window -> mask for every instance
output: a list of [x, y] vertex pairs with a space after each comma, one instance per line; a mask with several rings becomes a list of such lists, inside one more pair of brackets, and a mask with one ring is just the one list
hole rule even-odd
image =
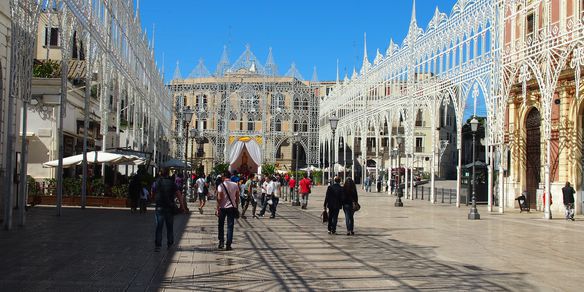
[[275, 93], [277, 94], [272, 95], [272, 107], [275, 109], [280, 108], [280, 109], [284, 108], [285, 104], [285, 100], [284, 95], [280, 93]]
[[196, 110], [200, 112], [206, 111], [207, 109], [207, 96], [205, 95], [197, 95], [196, 98]]
[[282, 123], [280, 119], [276, 119], [275, 121], [275, 125], [274, 130], [277, 132], [281, 132], [282, 130]]
[[422, 110], [418, 110], [418, 111], [416, 115], [415, 126], [417, 127], [421, 127], [425, 125], [423, 125], [422, 114], [423, 114]]
[[299, 122], [298, 121], [294, 121], [294, 123], [293, 128], [294, 132], [299, 132], [300, 126]]
[[59, 29], [57, 28], [51, 28], [45, 27], [45, 39], [44, 46], [55, 47], [59, 46]]
[[416, 140], [415, 144], [416, 148], [416, 151], [414, 152], [424, 152], [423, 142], [423, 138], [419, 137], [417, 137]]
[[251, 118], [248, 119], [247, 130], [250, 131], [254, 131], [255, 129], [255, 121]]
[[534, 29], [535, 22], [534, 19], [534, 13], [532, 12], [527, 15], [526, 24], [526, 34], [530, 34], [533, 33]]

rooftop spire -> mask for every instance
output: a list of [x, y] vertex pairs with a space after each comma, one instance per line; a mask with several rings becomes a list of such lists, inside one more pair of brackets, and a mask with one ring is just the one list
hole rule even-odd
[[367, 70], [368, 71], [371, 66], [371, 65], [368, 59], [367, 50], [367, 46], [366, 31], [364, 34], [364, 48], [363, 63], [360, 74], [364, 74]]
[[179, 66], [179, 61], [177, 60], [176, 64], [176, 68], [173, 76], [173, 80], [180, 80], [182, 79], [181, 72]]
[[270, 47], [269, 50], [269, 52], [265, 66], [266, 70], [266, 74], [269, 75], [275, 76], [278, 75], [278, 68], [276, 63], [275, 62], [272, 51], [272, 47]]
[[201, 58], [198, 64], [189, 75], [188, 77], [191, 78], [200, 78], [209, 77], [210, 75], [210, 73], [206, 67], [204, 63], [204, 60], [205, 59]]
[[416, 17], [416, 2], [417, 1], [413, 0], [413, 6], [412, 10], [411, 23], [415, 23], [417, 22]]
[[293, 77], [297, 79], [303, 81], [301, 80], [305, 80], [304, 79], [298, 70], [295, 63], [293, 62], [291, 65], [290, 69], [287, 71], [286, 76], [289, 77]]
[[138, 19], [139, 19], [140, 15], [139, 11], [140, 9], [140, 0], [138, 0], [136, 1], [137, 5], [136, 3], [135, 18]]
[[311, 82], [315, 83], [319, 83], [318, 82], [317, 67], [315, 66], [314, 65], [313, 73], [312, 77]]
[[336, 84], [338, 85], [340, 83], [339, 76], [339, 59], [337, 59], [336, 75]]
[[219, 62], [217, 65], [215, 74], [219, 76], [224, 76], [224, 75], [226, 71], [229, 67], [229, 59], [227, 47], [228, 46], [224, 45], [222, 54]]

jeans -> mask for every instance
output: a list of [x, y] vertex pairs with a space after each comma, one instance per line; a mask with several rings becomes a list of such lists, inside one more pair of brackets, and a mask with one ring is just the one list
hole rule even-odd
[[354, 216], [353, 205], [351, 204], [343, 204], [343, 210], [345, 214], [346, 227], [348, 232], [349, 232], [353, 231], [354, 225]]
[[565, 204], [566, 211], [565, 213], [566, 215], [566, 219], [570, 219], [574, 218], [574, 204], [572, 203], [567, 203], [569, 204]]
[[329, 209], [328, 226], [328, 231], [335, 232], [336, 232], [337, 223], [338, 221], [338, 217], [340, 209]]
[[166, 225], [167, 235], [167, 245], [169, 246], [173, 245], [174, 241], [173, 228], [173, 220], [174, 214], [173, 216], [172, 210], [164, 208], [156, 207], [155, 214], [156, 225], [155, 240], [155, 246], [159, 248], [162, 244], [162, 231], [164, 224]]
[[259, 213], [259, 216], [263, 216], [265, 213], [268, 206], [268, 202], [270, 199], [272, 197], [264, 194], [262, 194], [262, 204], [261, 209]]
[[274, 217], [275, 217], [277, 206], [279, 202], [279, 198], [273, 197], [275, 198], [272, 198], [273, 203], [270, 207], [271, 216]]
[[218, 239], [220, 243], [225, 243], [224, 234], [224, 228], [225, 220], [227, 217], [227, 243], [226, 241], [227, 247], [231, 245], [233, 239], [234, 223], [234, 213], [235, 209], [229, 209], [221, 208], [219, 213], [218, 224]]
[[302, 206], [306, 207], [308, 202], [309, 193], [301, 193], [301, 200]]

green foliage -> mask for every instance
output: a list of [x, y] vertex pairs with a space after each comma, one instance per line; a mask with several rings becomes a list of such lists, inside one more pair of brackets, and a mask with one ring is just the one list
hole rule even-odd
[[321, 184], [322, 182], [322, 176], [323, 172], [321, 171], [313, 171], [312, 174], [313, 179], [315, 184]]
[[229, 168], [229, 164], [225, 163], [221, 164], [219, 164], [215, 165], [213, 169], [213, 173], [216, 175], [222, 175], [226, 170], [227, 172]]
[[262, 174], [269, 176], [270, 176], [274, 175], [276, 170], [276, 166], [273, 164], [263, 164], [262, 167]]
[[123, 184], [121, 185], [120, 185], [112, 187], [112, 193], [113, 197], [118, 198], [126, 198], [128, 194], [128, 189], [129, 185], [127, 184]]
[[32, 176], [28, 175], [27, 176], [27, 182], [28, 192], [29, 196], [36, 196], [40, 195], [40, 188], [36, 181]]
[[56, 184], [57, 180], [54, 178], [45, 178], [44, 180], [46, 188], [48, 189], [48, 195], [55, 195], [56, 193]]
[[421, 175], [422, 179], [427, 180], [428, 180], [432, 177], [430, 177], [430, 173], [428, 172], [422, 172]]
[[77, 178], [64, 178], [63, 181], [63, 189], [64, 195], [69, 196], [80, 196], [81, 194], [81, 189], [82, 183], [81, 179]]
[[58, 78], [60, 74], [60, 66], [59, 62], [52, 60], [46, 60], [33, 66], [33, 77], [42, 78]]
[[91, 182], [90, 191], [88, 194], [88, 195], [97, 196], [104, 196], [105, 192], [105, 186], [101, 178], [97, 178], [99, 179], [95, 179]]

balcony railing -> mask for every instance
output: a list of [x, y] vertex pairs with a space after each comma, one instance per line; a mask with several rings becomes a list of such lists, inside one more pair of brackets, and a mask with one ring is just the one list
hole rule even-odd
[[415, 148], [415, 152], [418, 153], [424, 153], [425, 147], [421, 146], [422, 147], [416, 146]]

